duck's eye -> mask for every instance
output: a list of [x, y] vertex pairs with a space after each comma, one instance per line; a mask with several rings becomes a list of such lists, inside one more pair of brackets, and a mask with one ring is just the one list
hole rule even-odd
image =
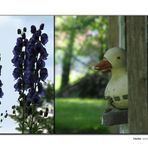
[[120, 56], [118, 56], [117, 59], [120, 59]]

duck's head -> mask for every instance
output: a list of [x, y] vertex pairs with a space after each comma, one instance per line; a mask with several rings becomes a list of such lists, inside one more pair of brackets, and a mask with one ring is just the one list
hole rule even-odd
[[95, 69], [98, 70], [103, 71], [101, 72], [106, 72], [111, 71], [114, 67], [114, 69], [117, 68], [115, 69], [120, 68], [124, 68], [126, 64], [126, 53], [124, 49], [116, 47], [108, 49], [104, 56], [103, 60], [102, 60], [97, 64], [95, 65]]

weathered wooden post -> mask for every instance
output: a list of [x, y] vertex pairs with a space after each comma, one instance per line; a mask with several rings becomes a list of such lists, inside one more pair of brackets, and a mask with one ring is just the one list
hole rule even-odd
[[[116, 47], [120, 47], [125, 49], [126, 46], [125, 41], [125, 17], [123, 16], [113, 16], [109, 17], [109, 48]], [[111, 128], [109, 128], [111, 133], [128, 133], [128, 125], [126, 124], [128, 121], [128, 110], [118, 110], [116, 109], [109, 112], [105, 113], [104, 112], [103, 118], [103, 122], [104, 124], [109, 126]]]
[[110, 48], [114, 47], [118, 47], [119, 39], [119, 31], [118, 20], [118, 16], [110, 16], [109, 19], [109, 27], [108, 42], [108, 47]]
[[[111, 47], [118, 46], [126, 49], [127, 51], [127, 60], [128, 82], [128, 113], [126, 110], [122, 112], [122, 111], [113, 112], [109, 114], [105, 114], [105, 123], [109, 125], [116, 125], [113, 127], [115, 127], [112, 133], [128, 133], [141, 134], [148, 133], [148, 45], [148, 28], [147, 30], [148, 24], [148, 20], [147, 16], [112, 16], [111, 18], [110, 16], [110, 20], [109, 27], [110, 25], [109, 34], [109, 47]], [[120, 120], [123, 119], [124, 117], [124, 120]], [[127, 119], [128, 116], [128, 121]], [[129, 124], [124, 124], [127, 123]]]
[[129, 85], [128, 83], [129, 93], [129, 110], [128, 117], [129, 129], [129, 133], [134, 133], [139, 134], [148, 133], [148, 52], [147, 45], [148, 41], [147, 30], [147, 17], [145, 16], [127, 16], [126, 19], [126, 27], [127, 45], [127, 49], [128, 79]]
[[[126, 50], [126, 25], [125, 20], [126, 22], [126, 17], [124, 16], [118, 16], [118, 20], [119, 30], [119, 47], [120, 47]], [[126, 124], [120, 124], [119, 127], [119, 133], [128, 133], [129, 132], [128, 129], [128, 123]], [[128, 110], [124, 111], [127, 112], [128, 112]], [[125, 118], [127, 118], [126, 116]]]

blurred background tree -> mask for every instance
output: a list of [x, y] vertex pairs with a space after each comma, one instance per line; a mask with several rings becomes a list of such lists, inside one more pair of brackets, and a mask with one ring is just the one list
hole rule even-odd
[[103, 58], [104, 53], [109, 45], [107, 44], [108, 38], [108, 16], [55, 16], [55, 46], [56, 74], [55, 78], [56, 98], [55, 105], [56, 109], [55, 114], [55, 129], [56, 133], [107, 133], [108, 129], [101, 124], [101, 116], [107, 103], [103, 99], [105, 87], [108, 81], [108, 75], [102, 75], [101, 73], [94, 71], [93, 67], [99, 60]]
[[[98, 62], [98, 60], [103, 58], [103, 54], [105, 50], [107, 47], [107, 39], [108, 21], [108, 17], [106, 16], [59, 16], [61, 17], [56, 17], [56, 29], [55, 27], [56, 33], [55, 32], [56, 37], [56, 41], [55, 45], [56, 51], [56, 76], [60, 73], [61, 78], [56, 78], [56, 80], [58, 80], [56, 84], [56, 89], [59, 89], [59, 93], [56, 93], [60, 95], [61, 95], [61, 91], [62, 93], [66, 92], [63, 90], [69, 90], [69, 85], [72, 82], [76, 81], [85, 76], [87, 76], [86, 82], [87, 81], [88, 83], [88, 77], [90, 77], [90, 73], [91, 74], [95, 72], [90, 70], [90, 66], [92, 66]], [[106, 83], [104, 77], [102, 83]], [[83, 83], [85, 83], [85, 79], [83, 78]], [[89, 86], [91, 89], [90, 84], [86, 86]], [[92, 81], [92, 75], [90, 81]], [[88, 92], [88, 96], [90, 96], [89, 94]]]

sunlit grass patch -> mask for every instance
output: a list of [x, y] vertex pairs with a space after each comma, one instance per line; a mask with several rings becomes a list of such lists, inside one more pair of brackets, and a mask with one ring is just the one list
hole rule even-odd
[[106, 127], [102, 125], [101, 124], [101, 117], [106, 105], [106, 102], [103, 100], [93, 99], [89, 99], [71, 98], [58, 98], [57, 100], [56, 98], [55, 120], [55, 129], [56, 133], [83, 133], [81, 134], [85, 133], [89, 134], [94, 133], [107, 133], [108, 131]]

